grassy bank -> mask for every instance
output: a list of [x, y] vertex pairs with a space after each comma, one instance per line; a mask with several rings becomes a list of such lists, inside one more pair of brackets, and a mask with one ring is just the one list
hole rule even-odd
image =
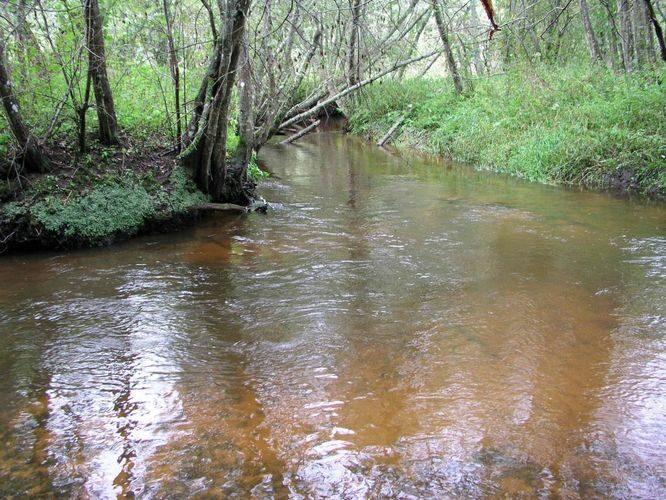
[[457, 98], [448, 79], [421, 79], [387, 82], [370, 87], [359, 99], [350, 120], [353, 132], [375, 139], [382, 136], [395, 120], [412, 106], [401, 132], [394, 140], [394, 145], [444, 156], [544, 183], [562, 183], [600, 189], [613, 188], [666, 198], [666, 70], [625, 77], [600, 69], [595, 71], [571, 67], [543, 70], [536, 74], [524, 70], [473, 81], [473, 87]]

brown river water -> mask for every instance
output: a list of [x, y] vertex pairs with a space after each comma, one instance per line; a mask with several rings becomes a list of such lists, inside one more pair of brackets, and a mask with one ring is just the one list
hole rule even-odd
[[183, 232], [145, 237], [105, 249], [0, 257], [0, 496], [55, 496], [81, 498], [277, 497], [282, 498], [583, 497], [666, 498], [666, 206], [535, 184], [416, 157], [394, 155], [337, 133], [320, 133], [292, 146], [267, 146], [260, 157], [276, 175], [262, 185], [261, 193], [276, 204], [267, 216], [215, 214]]

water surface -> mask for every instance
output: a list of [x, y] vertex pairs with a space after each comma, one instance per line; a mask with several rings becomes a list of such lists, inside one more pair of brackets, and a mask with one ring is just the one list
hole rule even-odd
[[657, 498], [666, 496], [666, 213], [665, 206], [537, 185], [408, 156], [397, 156], [336, 133], [321, 133], [292, 146], [268, 146], [260, 156], [276, 176], [263, 185], [262, 194], [277, 205], [267, 216], [217, 214], [182, 233], [150, 236], [102, 250], [0, 257], [0, 495], [23, 495], [181, 497], [187, 495], [257, 497], [364, 497], [603, 496]]

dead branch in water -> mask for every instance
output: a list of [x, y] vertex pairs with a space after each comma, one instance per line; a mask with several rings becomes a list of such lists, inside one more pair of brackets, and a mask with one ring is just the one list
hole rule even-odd
[[318, 127], [322, 121], [319, 119], [314, 122], [308, 126], [294, 134], [290, 136], [286, 139], [280, 142], [280, 144], [289, 144], [294, 142], [307, 134]]

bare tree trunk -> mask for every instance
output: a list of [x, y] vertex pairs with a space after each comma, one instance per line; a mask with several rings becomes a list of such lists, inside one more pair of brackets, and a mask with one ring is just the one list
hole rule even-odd
[[288, 137], [279, 143], [283, 145], [290, 144], [301, 138], [317, 128], [321, 123], [321, 119], [318, 119], [303, 129], [299, 131]]
[[348, 86], [354, 86], [360, 79], [358, 55], [358, 42], [360, 26], [361, 8], [361, 0], [350, 0], [350, 6], [352, 15], [347, 53], [347, 78]]
[[653, 31], [649, 8], [646, 2], [639, 0], [638, 3], [643, 16], [643, 25], [645, 28], [643, 35], [645, 38], [645, 44], [646, 56], [648, 63], [654, 65], [657, 59], [655, 48]]
[[86, 121], [87, 111], [90, 106], [89, 104], [90, 100], [91, 80], [91, 74], [88, 72], [86, 80], [86, 84], [83, 102], [81, 104], [77, 109], [79, 125], [79, 152], [83, 153], [87, 150], [86, 139]]
[[17, 9], [17, 17], [15, 33], [16, 39], [16, 45], [21, 65], [19, 70], [23, 79], [27, 78], [26, 66], [28, 58], [28, 47], [27, 49], [29, 35], [27, 31], [26, 2], [25, 0], [18, 0]]
[[[329, 94], [328, 90], [321, 90], [316, 92], [301, 102], [293, 106], [293, 107], [286, 111], [282, 119], [285, 122], [311, 109], [328, 96]], [[277, 125], [276, 131], [277, 131], [283, 128], [283, 124]]]
[[633, 8], [631, 13], [632, 17], [633, 36], [635, 53], [635, 61], [638, 68], [643, 67], [647, 61], [647, 40], [645, 34], [649, 32], [645, 21], [644, 8], [644, 4], [639, 0], [634, 0]]
[[[512, 61], [514, 55], [513, 40], [514, 36], [509, 32], [503, 39], [503, 44], [504, 42], [502, 57], [502, 62], [505, 68], [509, 66]], [[508, 15], [509, 17], [513, 16], [514, 6], [514, 0], [508, 0]], [[484, 6], [485, 9], [485, 3]]]
[[18, 145], [22, 152], [22, 158], [23, 168], [28, 172], [46, 172], [49, 168], [49, 162], [42, 152], [35, 137], [32, 135], [22, 119], [18, 102], [14, 94], [9, 72], [6, 65], [5, 52], [5, 48], [2, 31], [0, 33], [0, 97], [12, 133]]
[[621, 59], [621, 49], [618, 49], [618, 36], [619, 31], [616, 24], [616, 19], [611, 8], [610, 0], [602, 0], [601, 3], [605, 10], [608, 22], [604, 30], [604, 39], [607, 46], [607, 52], [606, 56], [607, 64], [612, 68], [616, 70], [622, 66]]
[[588, 6], [586, 0], [579, 0], [580, 11], [581, 17], [591, 59], [595, 63], [602, 63], [602, 55], [594, 31], [592, 23], [590, 18]]
[[457, 95], [463, 93], [463, 85], [453, 54], [449, 40], [447, 27], [444, 21], [438, 0], [431, 0], [431, 2], [436, 22], [447, 60], [447, 65], [453, 81]]
[[[485, 66], [483, 62], [481, 54], [482, 50], [482, 46], [480, 44], [473, 49], [473, 55], [472, 62], [474, 66], [474, 71], [476, 75], [482, 75], [485, 70]], [[469, 25], [472, 29], [474, 24], [478, 18], [477, 7], [477, 2], [471, 1], [468, 14], [470, 18], [468, 21]]]
[[102, 20], [99, 9], [98, 0], [83, 0], [83, 7], [86, 26], [86, 42], [89, 58], [89, 71], [91, 75], [99, 124], [100, 141], [104, 144], [109, 145], [119, 144], [117, 122], [112, 93], [107, 72], [102, 24]]
[[666, 62], [666, 44], [664, 41], [664, 35], [661, 27], [656, 17], [653, 6], [651, 0], [644, 0], [647, 8], [649, 16], [652, 22], [657, 39], [659, 44], [660, 50], [660, 54], [663, 61]]
[[196, 181], [200, 189], [215, 201], [223, 201], [236, 202], [236, 197], [247, 204], [247, 198], [242, 191], [242, 186], [234, 186], [233, 194], [225, 185], [227, 178], [226, 156], [227, 152], [227, 130], [229, 119], [229, 109], [245, 30], [245, 26], [251, 0], [233, 0], [226, 4], [219, 2], [223, 18], [222, 28], [215, 46], [215, 51], [195, 103], [195, 109], [189, 129], [190, 145], [180, 156], [186, 164], [194, 168]]
[[163, 0], [163, 8], [165, 17], [166, 25], [167, 46], [169, 54], [169, 63], [171, 76], [174, 89], [174, 102], [176, 118], [176, 149], [180, 152], [182, 137], [181, 115], [180, 92], [180, 74], [178, 61], [174, 42], [172, 22], [169, 10], [168, 0]]
[[630, 74], [633, 71], [635, 66], [634, 61], [634, 44], [632, 23], [629, 0], [617, 0], [618, 14], [620, 21], [620, 28], [619, 32], [621, 40], [622, 51], [622, 55], [625, 71]]

